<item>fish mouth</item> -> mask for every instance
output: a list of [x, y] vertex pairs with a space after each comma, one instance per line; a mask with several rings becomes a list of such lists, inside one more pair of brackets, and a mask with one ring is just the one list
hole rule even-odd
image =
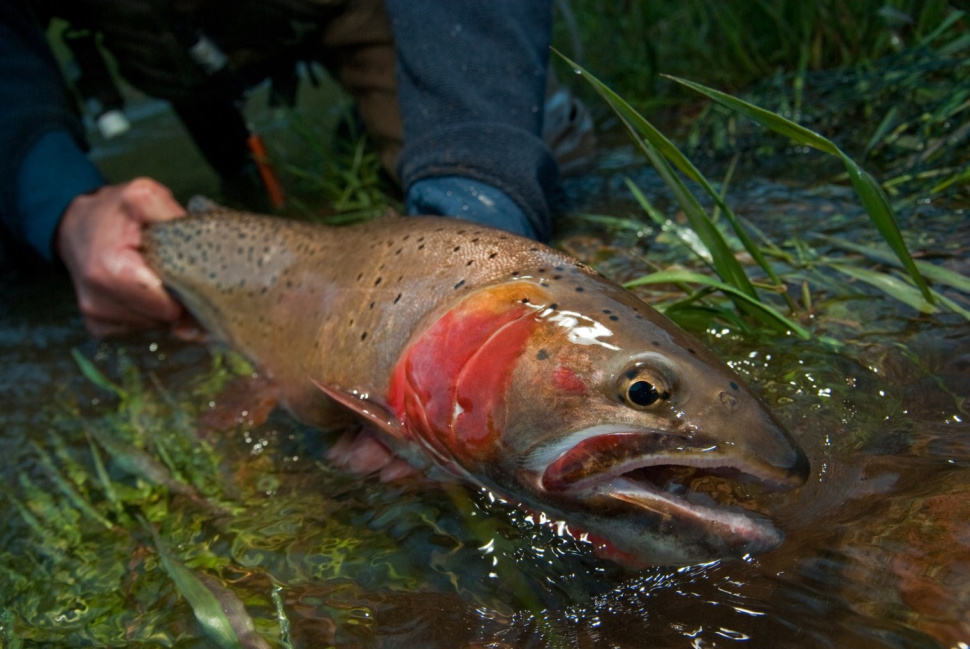
[[806, 481], [809, 464], [799, 449], [793, 449], [791, 467], [777, 467], [738, 455], [730, 456], [722, 452], [716, 444], [699, 444], [696, 435], [691, 439], [665, 431], [623, 428], [615, 426], [597, 426], [570, 435], [564, 453], [547, 447], [532, 454], [533, 466], [541, 471], [540, 484], [544, 492], [568, 507], [568, 503], [596, 507], [606, 516], [641, 520], [644, 528], [656, 536], [658, 527], [674, 544], [693, 545], [693, 554], [713, 559], [759, 554], [778, 547], [784, 536], [764, 514], [753, 509], [750, 499], [765, 494], [792, 489]]

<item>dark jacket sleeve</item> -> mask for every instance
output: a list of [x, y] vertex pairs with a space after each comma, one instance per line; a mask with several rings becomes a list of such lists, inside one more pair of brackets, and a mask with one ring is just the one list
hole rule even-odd
[[385, 0], [392, 22], [398, 58], [397, 75], [405, 144], [397, 170], [405, 188], [427, 177], [457, 175], [485, 182], [505, 192], [523, 209], [541, 238], [549, 234], [549, 199], [558, 181], [556, 162], [541, 138], [541, 131], [551, 26], [551, 3], [547, 0], [498, 0], [452, 1]]
[[0, 179], [0, 222], [19, 241], [29, 244], [40, 254], [50, 260], [53, 235], [63, 211], [74, 197], [104, 183], [100, 175], [83, 154], [85, 143], [82, 126], [55, 61], [38, 22], [21, 0], [5, 0], [0, 3], [0, 98]]

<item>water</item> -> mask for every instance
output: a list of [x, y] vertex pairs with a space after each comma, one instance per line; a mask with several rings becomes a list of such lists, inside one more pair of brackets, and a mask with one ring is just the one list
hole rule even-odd
[[[153, 332], [100, 343], [86, 337], [65, 277], [23, 268], [5, 271], [0, 282], [0, 426], [0, 493], [7, 515], [0, 529], [0, 625], [10, 646], [57, 646], [212, 646], [160, 555], [167, 551], [194, 575], [217, 577], [244, 605], [258, 632], [275, 646], [314, 647], [951, 647], [970, 642], [970, 444], [966, 395], [970, 394], [970, 326], [950, 316], [925, 317], [861, 287], [857, 298], [820, 298], [810, 326], [847, 344], [838, 351], [817, 342], [743, 335], [719, 326], [699, 334], [763, 395], [806, 450], [814, 468], [809, 484], [794, 493], [769, 496], [761, 505], [788, 535], [781, 549], [760, 558], [680, 568], [627, 569], [593, 555], [588, 545], [558, 534], [555, 527], [477, 490], [418, 479], [391, 486], [331, 469], [324, 456], [340, 433], [303, 429], [284, 413], [269, 411], [264, 385], [205, 348]], [[858, 241], [871, 239], [868, 226], [844, 190], [750, 177], [732, 191], [739, 209], [775, 238], [820, 231]], [[584, 222], [563, 226], [561, 244], [622, 280], [647, 271], [646, 260], [665, 256], [646, 226], [617, 231]], [[970, 229], [957, 211], [928, 205], [905, 215], [937, 262], [965, 271]], [[620, 170], [650, 188], [652, 179], [619, 158], [601, 171], [571, 184], [568, 191], [586, 196], [586, 207], [624, 216], [636, 210], [622, 192]], [[148, 460], [132, 452], [133, 469], [100, 442], [100, 430], [129, 441], [191, 491], [150, 481]], [[112, 380], [126, 387], [126, 399], [99, 389], [83, 376], [69, 353], [76, 347]], [[70, 492], [91, 505], [105, 520], [84, 513]], [[104, 463], [113, 494], [99, 476], [96, 456]]]

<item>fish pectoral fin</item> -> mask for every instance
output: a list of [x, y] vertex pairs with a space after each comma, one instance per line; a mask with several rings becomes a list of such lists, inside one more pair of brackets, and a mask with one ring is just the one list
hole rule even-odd
[[384, 406], [369, 399], [367, 395], [359, 392], [349, 392], [338, 387], [325, 385], [308, 376], [311, 382], [329, 398], [347, 408], [369, 423], [397, 439], [405, 438], [405, 431], [400, 421]]

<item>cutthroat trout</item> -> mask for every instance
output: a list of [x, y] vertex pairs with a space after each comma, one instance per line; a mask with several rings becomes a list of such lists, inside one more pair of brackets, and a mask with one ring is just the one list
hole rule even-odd
[[735, 505], [727, 506], [690, 487], [701, 478], [759, 483], [766, 490], [789, 489], [806, 481], [809, 461], [784, 429], [730, 368], [650, 306], [582, 263], [542, 244], [478, 225], [439, 217], [388, 217], [352, 227], [332, 228], [225, 210], [216, 210], [150, 226], [145, 234], [144, 253], [150, 266], [211, 334], [251, 358], [278, 387], [283, 405], [306, 424], [330, 428], [341, 412], [352, 412], [381, 431], [387, 445], [415, 464], [434, 465], [606, 542], [611, 552], [638, 563], [684, 564], [765, 552], [780, 544], [783, 536], [767, 518]]

